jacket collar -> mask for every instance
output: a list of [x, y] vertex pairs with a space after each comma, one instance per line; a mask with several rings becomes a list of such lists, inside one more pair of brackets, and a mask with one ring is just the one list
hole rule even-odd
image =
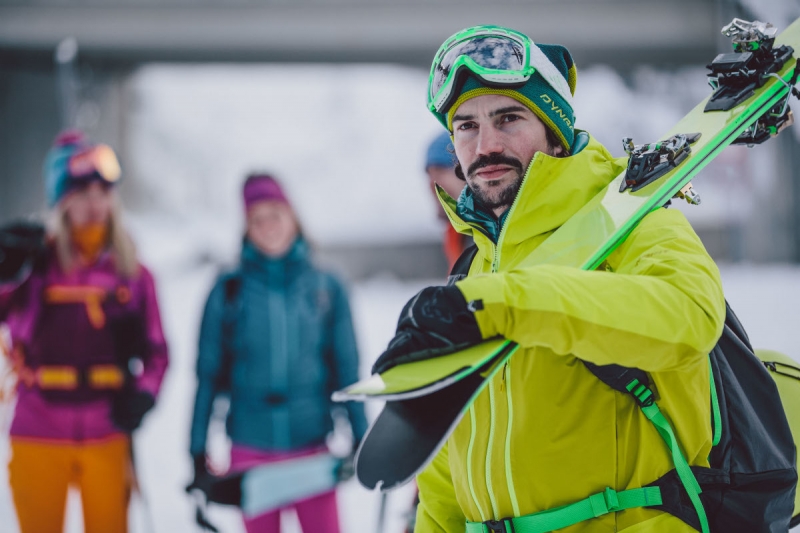
[[246, 238], [244, 238], [241, 255], [241, 263], [243, 272], [250, 272], [258, 274], [266, 274], [269, 279], [279, 279], [283, 280], [294, 277], [302, 268], [308, 264], [309, 256], [308, 246], [302, 237], [298, 237], [285, 255], [279, 258], [270, 257], [264, 254]]
[[[468, 200], [471, 195], [464, 191], [457, 202], [442, 189], [437, 186], [438, 197], [453, 226], [458, 232], [472, 236], [480, 249], [491, 248], [500, 238], [500, 225], [506, 226], [500, 243], [501, 251], [514, 247], [530, 239], [547, 236], [563, 224], [605, 187], [625, 168], [626, 158], [615, 159], [598, 141], [590, 137], [587, 146], [577, 154], [564, 158], [556, 158], [540, 152], [536, 153], [528, 168], [519, 192], [511, 208], [504, 214], [505, 222], [499, 221], [492, 215], [475, 208], [475, 203], [469, 204]], [[492, 217], [497, 225], [497, 236], [492, 239], [492, 233], [482, 222]]]
[[493, 211], [482, 204], [474, 195], [472, 191], [469, 187], [464, 187], [457, 201], [456, 213], [463, 220], [468, 223], [474, 228], [480, 228], [493, 242], [497, 242], [503, 226], [509, 214], [509, 210], [507, 210], [498, 218]]

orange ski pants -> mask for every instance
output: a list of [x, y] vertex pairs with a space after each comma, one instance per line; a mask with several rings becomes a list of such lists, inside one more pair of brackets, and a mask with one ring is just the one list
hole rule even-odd
[[73, 485], [80, 491], [85, 533], [127, 533], [127, 512], [130, 493], [131, 475], [128, 436], [116, 435], [106, 439], [84, 443], [48, 441], [11, 437], [11, 459], [9, 463], [9, 480], [20, 527], [21, 533], [61, 533], [63, 529], [68, 488]]

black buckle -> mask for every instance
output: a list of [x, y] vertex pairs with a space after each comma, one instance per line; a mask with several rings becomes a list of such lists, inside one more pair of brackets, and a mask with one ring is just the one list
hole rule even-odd
[[[491, 520], [484, 522], [485, 527], [486, 526], [489, 533], [514, 533], [513, 528], [513, 523], [509, 521], [505, 520]], [[506, 524], [507, 523], [511, 525], [510, 529]]]
[[90, 388], [89, 375], [90, 368], [86, 367], [75, 367], [77, 380], [77, 385], [75, 390], [85, 390]]
[[641, 408], [648, 407], [655, 403], [655, 396], [653, 392], [649, 387], [647, 383], [640, 382], [639, 379], [634, 379], [629, 383], [627, 384], [625, 388]]

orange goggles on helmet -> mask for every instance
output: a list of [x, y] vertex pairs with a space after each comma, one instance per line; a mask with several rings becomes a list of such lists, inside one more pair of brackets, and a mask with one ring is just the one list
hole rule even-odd
[[118, 181], [121, 175], [121, 169], [114, 151], [107, 145], [103, 144], [99, 144], [80, 150], [71, 156], [68, 163], [68, 172], [71, 179], [78, 181], [87, 181], [98, 178], [109, 184], [113, 184]]

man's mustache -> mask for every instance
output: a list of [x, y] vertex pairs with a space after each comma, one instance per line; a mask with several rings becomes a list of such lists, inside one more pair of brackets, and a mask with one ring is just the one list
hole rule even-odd
[[492, 165], [508, 165], [515, 169], [521, 174], [523, 171], [523, 165], [518, 159], [497, 153], [492, 153], [492, 154], [480, 156], [476, 161], [472, 163], [468, 169], [467, 174], [471, 176], [479, 169]]

